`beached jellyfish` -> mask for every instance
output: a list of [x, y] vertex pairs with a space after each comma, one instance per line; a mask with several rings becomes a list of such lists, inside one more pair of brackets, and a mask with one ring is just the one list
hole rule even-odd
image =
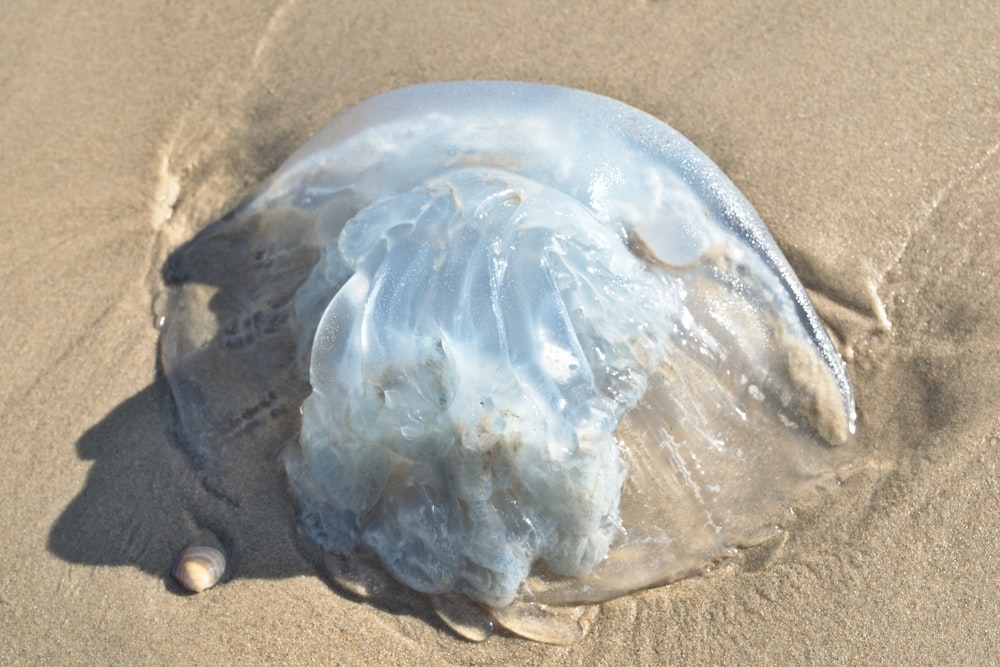
[[706, 156], [664, 123], [623, 103], [582, 91], [525, 83], [468, 82], [422, 85], [383, 94], [350, 109], [308, 141], [243, 205], [201, 234], [221, 247], [238, 238], [239, 262], [199, 255], [203, 273], [217, 269], [241, 297], [219, 296], [218, 281], [206, 297], [177, 269], [164, 344], [164, 365], [181, 414], [208, 443], [200, 446], [207, 456], [227, 445], [225, 429], [211, 423], [235, 389], [220, 389], [210, 366], [240, 353], [244, 390], [261, 397], [260, 414], [285, 413], [304, 396], [300, 431], [287, 456], [288, 481], [299, 506], [302, 531], [331, 555], [368, 554], [401, 584], [444, 600], [464, 599], [522, 633], [557, 642], [566, 635], [534, 627], [536, 609], [598, 602], [684, 576], [759, 536], [784, 511], [849, 460], [855, 412], [846, 370], [791, 269], [750, 204]]

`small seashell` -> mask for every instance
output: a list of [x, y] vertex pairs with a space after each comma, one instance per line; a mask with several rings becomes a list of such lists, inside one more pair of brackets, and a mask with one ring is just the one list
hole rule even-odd
[[204, 546], [193, 546], [185, 549], [180, 553], [172, 570], [173, 577], [187, 590], [198, 593], [212, 587], [219, 582], [225, 571], [226, 563], [224, 554], [216, 548]]

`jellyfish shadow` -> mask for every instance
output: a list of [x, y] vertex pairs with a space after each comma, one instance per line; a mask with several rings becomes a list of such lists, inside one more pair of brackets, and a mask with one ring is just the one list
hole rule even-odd
[[177, 431], [169, 387], [161, 371], [153, 383], [115, 408], [81, 437], [76, 446], [80, 459], [94, 461], [82, 490], [66, 507], [49, 532], [48, 549], [68, 562], [96, 565], [129, 565], [162, 577], [169, 591], [181, 591], [168, 575], [174, 555], [191, 543], [214, 544], [226, 550], [231, 576], [271, 578], [298, 575], [310, 569], [295, 546], [294, 513], [290, 500], [277, 494], [281, 481], [276, 467], [261, 463], [261, 473], [271, 479], [270, 503], [220, 495], [177, 443]]

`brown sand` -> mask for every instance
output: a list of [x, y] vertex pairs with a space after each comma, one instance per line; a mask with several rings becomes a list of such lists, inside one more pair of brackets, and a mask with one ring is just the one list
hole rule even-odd
[[[163, 3], [7, 3], [0, 29], [0, 196], [4, 209], [0, 303], [0, 483], [0, 664], [272, 663], [306, 664], [949, 663], [986, 664], [1000, 660], [1000, 430], [997, 423], [1000, 363], [1000, 16], [993, 3], [901, 2], [896, 10], [870, 10], [871, 3], [721, 3], [713, 9], [666, 2], [286, 2]], [[276, 464], [261, 465], [265, 480], [244, 479], [242, 507], [208, 494], [169, 437], [169, 398], [157, 369], [151, 299], [163, 251], [239, 199], [309, 135], [347, 105], [403, 84], [468, 77], [537, 80], [601, 92], [651, 112], [687, 135], [721, 166], [754, 203], [796, 269], [847, 356], [859, 403], [859, 443], [871, 464], [790, 526], [790, 539], [775, 552], [745, 554], [710, 575], [604, 604], [588, 638], [569, 648], [546, 647], [501, 634], [480, 645], [456, 639], [416, 600], [370, 604], [332, 591], [294, 547], [291, 509], [275, 491]], [[173, 554], [193, 538], [214, 534], [232, 549], [231, 580], [200, 596], [181, 596], [167, 576]]]

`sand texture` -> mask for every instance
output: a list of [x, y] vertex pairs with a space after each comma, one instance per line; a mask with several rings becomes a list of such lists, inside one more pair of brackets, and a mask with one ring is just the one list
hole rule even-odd
[[[0, 27], [0, 267], [0, 533], [0, 664], [995, 664], [1000, 658], [1000, 424], [1000, 36], [1000, 15], [992, 3], [840, 3], [504, 2], [283, 2], [8, 3]], [[686, 135], [722, 168], [754, 204], [801, 279], [845, 358], [857, 393], [860, 464], [836, 489], [783, 526], [788, 538], [721, 563], [710, 574], [603, 604], [586, 639], [566, 648], [537, 645], [502, 632], [479, 645], [456, 638], [421, 597], [401, 592], [371, 603], [330, 587], [299, 545], [291, 502], [274, 449], [246, 458], [211, 484], [177, 442], [171, 397], [158, 364], [154, 303], [166, 255], [245, 196], [310, 135], [351, 104], [401, 85], [451, 79], [524, 79], [580, 88], [614, 97], [655, 115]], [[231, 564], [224, 584], [198, 596], [184, 595], [168, 575], [174, 554], [197, 540], [225, 547]]]

